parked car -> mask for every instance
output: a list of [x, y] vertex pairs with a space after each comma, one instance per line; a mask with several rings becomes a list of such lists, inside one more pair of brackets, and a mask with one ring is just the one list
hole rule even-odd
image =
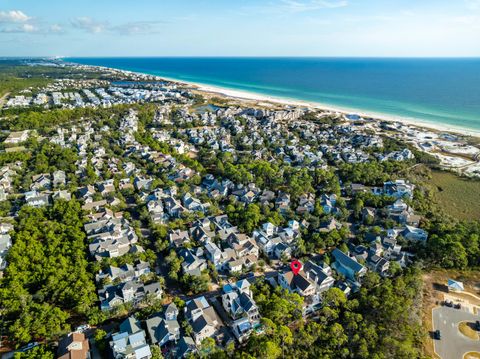
[[453, 307], [453, 302], [449, 301], [444, 301], [444, 305], [448, 307]]
[[462, 304], [458, 303], [454, 305], [454, 308], [457, 309], [461, 309], [461, 305]]
[[25, 346], [19, 349], [18, 351], [21, 352], [26, 352], [30, 350], [39, 345], [39, 343], [37, 342], [31, 342], [29, 343]]
[[76, 328], [75, 332], [79, 333], [83, 333], [87, 330], [90, 329], [90, 325], [88, 324], [83, 324], [85, 325], [81, 325]]
[[434, 339], [439, 340], [441, 339], [441, 335], [440, 330], [435, 330], [434, 333]]

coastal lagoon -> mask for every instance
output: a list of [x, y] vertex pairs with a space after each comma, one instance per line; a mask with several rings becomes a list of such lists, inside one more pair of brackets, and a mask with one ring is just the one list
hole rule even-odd
[[284, 99], [305, 101], [343, 109], [407, 119], [415, 119], [435, 125], [468, 129], [478, 132], [480, 128], [480, 58], [446, 58], [442, 59], [418, 58], [223, 58], [150, 57], [146, 58], [127, 57], [129, 58], [68, 58], [64, 60], [81, 64], [107, 67], [150, 74], [183, 81], [255, 93]]

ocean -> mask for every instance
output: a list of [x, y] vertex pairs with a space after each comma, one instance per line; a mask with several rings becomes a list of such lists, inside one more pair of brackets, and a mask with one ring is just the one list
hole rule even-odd
[[81, 64], [102, 66], [168, 77], [169, 78], [230, 89], [251, 92], [286, 99], [308, 101], [348, 110], [417, 120], [445, 126], [459, 127], [476, 131], [480, 131], [480, 58], [273, 58], [224, 58], [150, 57], [146, 58], [134, 57], [110, 58], [68, 58], [64, 60]]

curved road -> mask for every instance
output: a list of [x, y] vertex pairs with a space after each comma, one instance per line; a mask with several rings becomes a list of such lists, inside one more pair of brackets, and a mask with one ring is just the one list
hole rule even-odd
[[434, 340], [435, 352], [443, 359], [462, 359], [464, 354], [471, 351], [475, 351], [480, 352], [480, 340], [474, 340], [467, 337], [460, 333], [458, 329], [458, 323], [464, 321], [475, 322], [476, 320], [480, 320], [480, 316], [472, 314], [464, 309], [457, 309], [443, 306], [441, 307], [437, 307], [432, 310], [433, 322], [433, 330], [440, 330], [441, 334], [441, 340]]

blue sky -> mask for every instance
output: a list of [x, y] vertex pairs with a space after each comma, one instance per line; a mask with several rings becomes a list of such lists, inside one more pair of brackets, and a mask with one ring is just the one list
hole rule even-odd
[[248, 0], [78, 0], [0, 0], [0, 56], [480, 56], [480, 0]]

